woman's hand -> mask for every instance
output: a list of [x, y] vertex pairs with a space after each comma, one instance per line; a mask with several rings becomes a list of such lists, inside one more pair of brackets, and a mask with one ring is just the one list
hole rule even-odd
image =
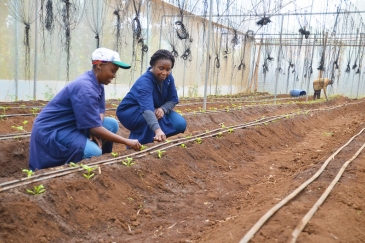
[[154, 111], [154, 115], [155, 114], [157, 119], [161, 119], [164, 115], [164, 112], [162, 108], [158, 108]]
[[155, 141], [159, 141], [157, 142], [166, 141], [166, 136], [164, 132], [159, 128], [160, 129], [156, 129], [155, 132], [154, 142]]
[[102, 140], [96, 136], [92, 134], [90, 134], [90, 141], [95, 141], [99, 147], [100, 148], [102, 148]]
[[132, 148], [137, 151], [139, 151], [141, 149], [141, 145], [138, 140], [134, 139], [127, 139], [125, 145], [126, 145]]

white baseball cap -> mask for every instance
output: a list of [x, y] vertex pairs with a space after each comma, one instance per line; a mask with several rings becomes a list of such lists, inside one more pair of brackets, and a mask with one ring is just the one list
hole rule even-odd
[[120, 58], [119, 53], [109, 49], [105, 48], [97, 48], [92, 54], [92, 61], [93, 61], [111, 62], [118, 66], [124, 69], [128, 69], [132, 66], [121, 61]]

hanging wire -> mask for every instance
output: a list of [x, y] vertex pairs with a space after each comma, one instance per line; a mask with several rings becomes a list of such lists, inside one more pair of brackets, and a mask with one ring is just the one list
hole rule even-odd
[[50, 44], [52, 39], [52, 38], [55, 27], [54, 10], [54, 4], [52, 0], [41, 0], [41, 5], [39, 13], [39, 17], [40, 21], [41, 29], [40, 33], [42, 38], [42, 49], [44, 53], [46, 50], [46, 39], [45, 41], [46, 36], [50, 36]]
[[115, 42], [116, 48], [114, 49], [118, 52], [120, 52], [122, 48], [123, 41], [122, 34], [124, 34], [120, 31], [123, 29], [123, 23], [128, 12], [129, 6], [131, 3], [131, 1], [117, 0], [104, 0], [108, 7], [108, 8], [112, 10], [113, 17], [115, 18], [114, 23], [114, 28], [113, 33], [115, 36]]
[[91, 1], [87, 1], [86, 5], [85, 16], [83, 20], [86, 26], [88, 26], [90, 30], [94, 33], [96, 41], [96, 48], [100, 48], [100, 42], [101, 34], [103, 30], [105, 23], [105, 19], [109, 6], [104, 1], [100, 0], [95, 0]]
[[80, 22], [83, 16], [85, 9], [85, 1], [81, 0], [56, 0], [57, 12], [56, 19], [62, 31], [58, 34], [60, 35], [60, 40], [63, 46], [63, 48], [66, 53], [66, 80], [69, 81], [70, 56], [71, 54], [71, 31], [75, 29]]
[[35, 1], [19, 0], [17, 1], [9, 1], [6, 3], [5, 1], [1, 1], [1, 7], [5, 12], [13, 17], [17, 21], [24, 24], [24, 38], [23, 42], [25, 49], [25, 79], [30, 81], [30, 28], [32, 23], [36, 20], [37, 16], [35, 13]]

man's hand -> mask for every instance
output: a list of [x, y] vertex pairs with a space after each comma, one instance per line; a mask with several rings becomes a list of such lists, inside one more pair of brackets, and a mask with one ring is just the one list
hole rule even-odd
[[161, 119], [164, 115], [164, 112], [162, 108], [157, 108], [154, 112], [155, 115], [157, 119]]
[[137, 151], [139, 151], [141, 149], [141, 145], [138, 140], [134, 139], [127, 139], [126, 143], [125, 144], [130, 147]]
[[155, 132], [154, 142], [155, 141], [159, 141], [157, 142], [166, 141], [166, 136], [164, 132], [159, 128], [160, 129], [156, 129]]

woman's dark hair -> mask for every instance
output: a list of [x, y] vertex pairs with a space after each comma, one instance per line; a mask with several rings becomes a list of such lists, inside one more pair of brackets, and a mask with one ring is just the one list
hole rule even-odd
[[152, 56], [150, 60], [150, 65], [153, 66], [154, 66], [157, 61], [162, 59], [165, 60], [170, 60], [172, 62], [172, 66], [171, 68], [175, 67], [174, 66], [175, 61], [175, 57], [173, 55], [170, 51], [163, 49], [159, 49], [161, 50], [156, 51]]

